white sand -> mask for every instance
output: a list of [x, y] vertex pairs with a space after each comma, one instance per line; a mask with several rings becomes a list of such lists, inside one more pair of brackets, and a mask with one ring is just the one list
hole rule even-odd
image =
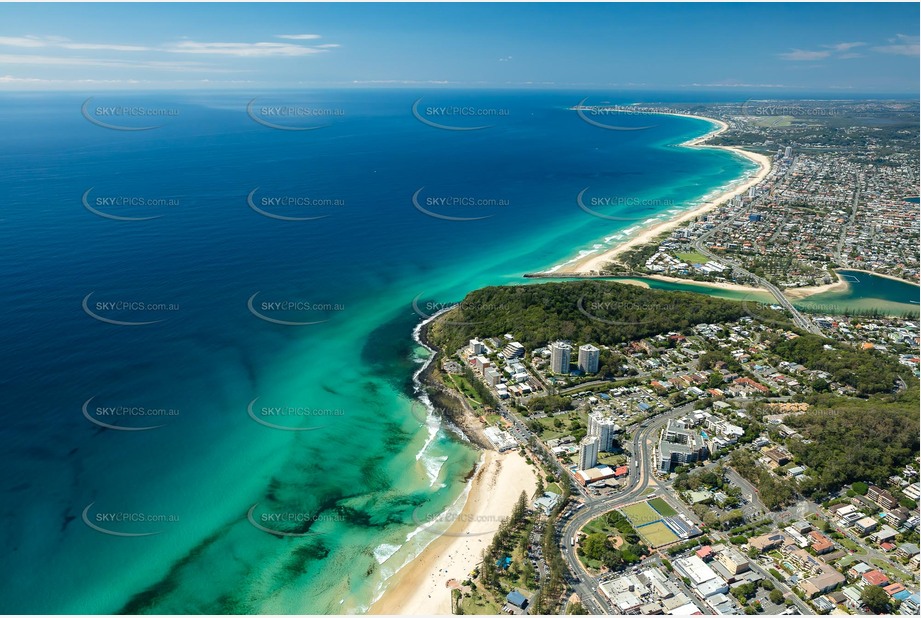
[[771, 159], [764, 155], [743, 150], [737, 147], [710, 145], [701, 143], [728, 129], [728, 124], [719, 120], [686, 114], [670, 113], [668, 115], [682, 116], [708, 120], [717, 124], [717, 128], [703, 136], [685, 142], [682, 146], [694, 148], [713, 148], [731, 151], [752, 161], [759, 165], [759, 170], [744, 182], [689, 211], [684, 212], [669, 220], [658, 223], [642, 230], [627, 241], [599, 254], [590, 254], [583, 259], [563, 266], [556, 272], [560, 274], [590, 273], [599, 271], [616, 257], [626, 251], [650, 242], [658, 236], [677, 227], [682, 223], [689, 221], [715, 208], [735, 196], [743, 193], [766, 178], [771, 169]]
[[383, 595], [369, 610], [370, 614], [451, 615], [451, 590], [448, 586], [449, 580], [464, 581], [482, 560], [482, 551], [490, 544], [501, 519], [509, 517], [522, 490], [531, 501], [537, 487], [537, 476], [535, 471], [516, 450], [502, 454], [486, 450], [482, 464], [473, 479], [469, 494], [460, 516], [450, 526], [445, 533], [430, 544], [415, 558], [394, 575]]

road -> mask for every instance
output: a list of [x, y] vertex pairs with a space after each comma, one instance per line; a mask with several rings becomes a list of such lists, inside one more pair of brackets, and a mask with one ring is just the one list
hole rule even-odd
[[855, 182], [856, 189], [853, 197], [851, 213], [848, 222], [842, 228], [836, 248], [835, 253], [835, 259], [838, 264], [843, 265], [847, 264], [848, 260], [843, 255], [843, 250], [848, 230], [854, 229], [858, 212], [860, 193], [860, 179], [858, 175]]
[[780, 306], [790, 313], [796, 326], [813, 334], [822, 335], [821, 330], [810, 320], [802, 315], [784, 295], [780, 289], [762, 277], [756, 275], [745, 269], [735, 262], [724, 257], [716, 255], [704, 246], [704, 240], [719, 228], [714, 228], [694, 241], [693, 246], [695, 250], [713, 261], [731, 269], [735, 273], [749, 277], [762, 287], [769, 291], [775, 298]]
[[572, 583], [587, 609], [602, 614], [611, 614], [617, 612], [598, 591], [595, 580], [582, 565], [571, 542], [581, 528], [597, 517], [639, 499], [650, 485], [651, 477], [651, 458], [653, 443], [659, 431], [669, 419], [683, 415], [692, 409], [694, 405], [690, 404], [666, 412], [649, 421], [648, 427], [637, 427], [632, 440], [632, 459], [640, 465], [631, 465], [627, 484], [621, 492], [613, 496], [599, 497], [588, 497], [584, 507], [577, 511], [563, 525], [561, 536], [563, 558], [571, 572], [579, 580]]

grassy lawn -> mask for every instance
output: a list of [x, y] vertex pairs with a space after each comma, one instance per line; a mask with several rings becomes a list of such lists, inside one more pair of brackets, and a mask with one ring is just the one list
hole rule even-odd
[[501, 416], [497, 414], [490, 414], [485, 417], [487, 424], [492, 425], [499, 424], [501, 420]]
[[449, 374], [447, 377], [457, 390], [464, 394], [471, 402], [475, 404], [474, 407], [482, 406], [483, 403], [465, 377], [458, 375]]
[[701, 264], [705, 263], [709, 260], [705, 256], [698, 252], [694, 251], [695, 252], [683, 252], [675, 254], [677, 258], [681, 260], [690, 264]]
[[497, 615], [501, 613], [501, 606], [494, 602], [487, 593], [486, 593], [478, 586], [470, 593], [471, 597], [464, 597], [461, 601], [461, 606], [464, 610], [464, 614], [487, 615]]
[[646, 502], [628, 505], [619, 510], [628, 518], [635, 528], [660, 520], [662, 516], [649, 506]]
[[624, 465], [627, 461], [627, 455], [611, 453], [599, 453], [598, 459], [599, 463], [613, 467]]
[[551, 483], [546, 486], [545, 491], [550, 492], [556, 493], [562, 495], [562, 490], [561, 486], [557, 483]]
[[885, 561], [880, 559], [871, 560], [872, 564], [884, 571], [890, 578], [900, 579], [907, 582], [913, 579], [911, 575], [897, 568]]
[[[571, 434], [573, 430], [570, 427], [572, 421], [578, 421], [584, 429], [587, 420], [582, 418], [578, 412], [575, 411], [554, 417], [547, 417], [535, 419], [542, 427], [540, 435], [541, 440], [545, 441], [565, 436]], [[554, 425], [556, 420], [562, 421], [562, 426], [558, 428]]]
[[862, 548], [850, 539], [845, 537], [846, 538], [839, 539], [838, 542], [849, 551], [862, 555], [866, 553]]
[[653, 507], [657, 512], [666, 517], [677, 515], [677, 511], [673, 508], [662, 498], [655, 498], [649, 501], [649, 505]]
[[596, 533], [602, 533], [608, 536], [619, 535], [619, 531], [613, 526], [609, 524], [606, 518], [606, 515], [602, 515], [592, 520], [582, 528], [581, 533], [588, 535]]

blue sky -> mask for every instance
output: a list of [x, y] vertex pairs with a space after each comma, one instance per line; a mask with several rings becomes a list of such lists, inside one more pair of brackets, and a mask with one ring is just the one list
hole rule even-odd
[[173, 88], [254, 88], [393, 85], [475, 87], [619, 88], [634, 90], [761, 90], [777, 92], [880, 93], [919, 93], [919, 4], [784, 4], [398, 4], [230, 4], [219, 7], [205, 4], [0, 5], [0, 90], [26, 89]]

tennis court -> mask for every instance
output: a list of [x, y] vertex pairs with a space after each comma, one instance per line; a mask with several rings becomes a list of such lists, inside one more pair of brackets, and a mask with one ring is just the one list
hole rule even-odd
[[655, 548], [678, 541], [679, 537], [672, 532], [663, 522], [657, 522], [636, 528], [637, 532], [650, 547]]

